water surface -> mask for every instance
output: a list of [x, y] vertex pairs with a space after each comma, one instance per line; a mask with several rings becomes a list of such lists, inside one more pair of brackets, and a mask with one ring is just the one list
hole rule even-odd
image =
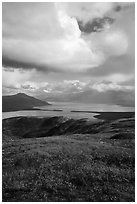
[[28, 116], [45, 117], [62, 116], [76, 119], [85, 118], [96, 120], [93, 116], [97, 114], [93, 113], [77, 112], [70, 112], [73, 111], [98, 111], [118, 112], [130, 112], [135, 111], [135, 108], [133, 107], [124, 107], [116, 105], [97, 104], [87, 104], [79, 103], [61, 102], [51, 102], [52, 105], [51, 106], [47, 106], [37, 107], [41, 109], [42, 110], [34, 110], [7, 112], [3, 112], [2, 115], [2, 119], [7, 118], [21, 116]]

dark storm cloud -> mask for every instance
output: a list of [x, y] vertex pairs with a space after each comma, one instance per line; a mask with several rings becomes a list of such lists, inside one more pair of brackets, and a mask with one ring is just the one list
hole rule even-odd
[[43, 64], [42, 66], [42, 64], [32, 63], [20, 61], [12, 59], [10, 59], [7, 57], [3, 56], [2, 59], [2, 66], [6, 68], [10, 71], [11, 69], [12, 71], [14, 67], [15, 68], [20, 69], [20, 68], [25, 70], [34, 69], [38, 71], [47, 72], [57, 72], [57, 70], [52, 66]]
[[12, 67], [17, 68], [31, 69], [35, 67], [35, 64], [25, 62], [21, 62], [16, 60], [10, 59], [6, 57], [3, 56], [2, 59], [2, 66], [5, 67], [11, 67], [12, 70]]
[[110, 25], [114, 22], [114, 18], [106, 17], [102, 17], [104, 18], [94, 18], [93, 20], [86, 23], [82, 23], [84, 22], [78, 20], [79, 27], [82, 32], [86, 33], [99, 32], [103, 31], [106, 24]]
[[115, 8], [116, 13], [117, 12], [121, 11], [122, 7], [119, 5], [118, 4]]

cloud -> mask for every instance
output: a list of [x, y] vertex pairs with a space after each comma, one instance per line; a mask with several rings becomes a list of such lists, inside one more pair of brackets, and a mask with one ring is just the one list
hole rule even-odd
[[95, 82], [89, 80], [85, 81], [77, 80], [79, 79], [73, 80], [65, 80], [58, 82], [51, 82], [43, 81], [39, 82], [34, 79], [36, 72], [35, 70], [31, 70], [25, 71], [21, 69], [9, 69], [3, 68], [3, 94], [12, 94], [19, 92], [23, 92], [27, 94], [36, 96], [39, 98], [44, 99], [66, 101], [72, 101], [88, 103], [96, 103], [115, 104], [125, 106], [134, 106], [134, 85], [130, 83], [124, 84], [117, 83], [113, 81], [106, 81], [106, 80]]
[[79, 27], [82, 32], [87, 34], [89, 33], [96, 32], [100, 32], [107, 28], [109, 28], [113, 23], [115, 20], [114, 18], [108, 17], [99, 18], [101, 17], [97, 18], [96, 18], [91, 21], [89, 21], [85, 24], [82, 22], [84, 21], [78, 20]]
[[[123, 85], [119, 84], [109, 81], [104, 81], [93, 83], [91, 81], [83, 82], [78, 80], [66, 81], [66, 80], [61, 83], [55, 84], [48, 84], [46, 91], [44, 88], [45, 96], [41, 94], [41, 98], [46, 98], [47, 100], [58, 101], [63, 101], [80, 102], [82, 103], [109, 104], [134, 107], [134, 99], [135, 101], [134, 94], [134, 86], [132, 85]], [[38, 95], [40, 96], [39, 92]]]
[[94, 20], [96, 18], [102, 18], [105, 16], [109, 16], [113, 14], [113, 16], [119, 15], [118, 12], [122, 12], [120, 11], [131, 9], [129, 8], [134, 7], [134, 3], [126, 2], [91, 2], [76, 2], [72, 4], [71, 2], [69, 3], [61, 3], [59, 4], [62, 10], [63, 8], [67, 13], [69, 15], [73, 17], [75, 17], [82, 21], [85, 24], [90, 21]]
[[[39, 69], [43, 68], [45, 66], [51, 68], [65, 70], [64, 63], [68, 69], [72, 67], [72, 63], [79, 65], [80, 63], [84, 68], [88, 63], [90, 64], [94, 63], [94, 56], [88, 46], [84, 40], [80, 38], [81, 31], [79, 29], [76, 19], [71, 18], [61, 11], [52, 3], [20, 3], [3, 3], [3, 56], [11, 60], [32, 65]], [[86, 56], [86, 60], [84, 57], [81, 56]]]
[[64, 80], [64, 81], [56, 83], [49, 83], [45, 84], [44, 88], [43, 86], [43, 90], [46, 94], [47, 92], [49, 96], [49, 94], [54, 94], [58, 95], [68, 93], [77, 93], [81, 91], [83, 91], [83, 89], [86, 85], [86, 83], [78, 80]]
[[119, 91], [132, 91], [134, 90], [134, 86], [128, 86], [130, 85], [124, 86], [120, 85], [116, 83], [108, 81], [105, 81], [101, 82], [93, 84], [92, 88], [98, 91], [99, 92], [105, 92], [110, 90]]
[[29, 71], [31, 70], [25, 71], [21, 69], [16, 69], [10, 68], [12, 69], [4, 68], [2, 70], [2, 81], [3, 87], [5, 87], [13, 89], [19, 89], [21, 87], [22, 83], [24, 83], [32, 77], [35, 73], [35, 71], [33, 70]]
[[[118, 56], [126, 53], [126, 52], [128, 48], [128, 40], [126, 35], [127, 34], [120, 30], [116, 31], [118, 30], [113, 31], [109, 30], [108, 31], [96, 34], [91, 36], [91, 41], [94, 42], [93, 45], [95, 44], [95, 47], [99, 49], [98, 50], [102, 51], [103, 55], [108, 58], [110, 56]], [[92, 44], [91, 45], [92, 47]]]
[[123, 56], [117, 56], [116, 58], [116, 56], [112, 58], [112, 57], [108, 59], [108, 60], [104, 62], [104, 64], [99, 66], [98, 68], [90, 69], [89, 68], [88, 73], [92, 76], [105, 76], [109, 75], [109, 76], [113, 74], [122, 74], [124, 75], [120, 77], [122, 81], [122, 77], [125, 77], [125, 75], [130, 75], [134, 76], [135, 68], [135, 61], [133, 56], [125, 55], [121, 55]]
[[[115, 3], [89, 3], [3, 3], [3, 56], [6, 60], [2, 61], [5, 67], [7, 61], [10, 60], [16, 64], [22, 64], [25, 68], [29, 66], [41, 71], [46, 70], [52, 71], [77, 72], [85, 72], [89, 69], [98, 68], [104, 64], [110, 56], [117, 56], [126, 54], [132, 46], [129, 39], [132, 33], [133, 32], [123, 28], [128, 26], [123, 21], [126, 13], [133, 12], [130, 8], [132, 4], [120, 4], [119, 6], [124, 5], [127, 9], [126, 11], [114, 12], [115, 8], [119, 5]], [[91, 21], [96, 17], [103, 18], [105, 15], [109, 15], [116, 19], [109, 27], [105, 26], [103, 32], [86, 35], [83, 35], [79, 27], [77, 19], [79, 18], [84, 22]], [[129, 24], [131, 20], [127, 20], [127, 24]], [[116, 14], [121, 13], [123, 14]]]
[[65, 98], [71, 100], [94, 102], [100, 100], [106, 102], [117, 104], [133, 104], [134, 94], [135, 45], [135, 32], [134, 3], [112, 3], [114, 2], [98, 3], [89, 2], [71, 3], [47, 3], [8, 3], [4, 2], [3, 5], [2, 44], [3, 66], [3, 93], [11, 93], [19, 91], [34, 95], [38, 95], [42, 97], [54, 97]]
[[[5, 2], [2, 4], [3, 8], [3, 37], [5, 38], [9, 38], [19, 40], [23, 39], [33, 41], [41, 40], [47, 38], [53, 38], [56, 36], [61, 39], [63, 33], [58, 20], [56, 9], [54, 5], [54, 3], [34, 3], [36, 2], [30, 3], [26, 3], [21, 2], [21, 3], [17, 2], [7, 3]], [[54, 21], [54, 25], [53, 27], [53, 23]]]
[[98, 104], [110, 104], [123, 106], [134, 107], [135, 105], [135, 98], [134, 91], [124, 90], [108, 90], [104, 92], [105, 91], [100, 92], [96, 90], [90, 89], [92, 90], [89, 90], [76, 94], [71, 97], [67, 97], [69, 98], [73, 101], [79, 102], [79, 101], [83, 103]]
[[[92, 50], [95, 46], [95, 52], [101, 52], [104, 57], [104, 62], [99, 66], [96, 68], [102, 69], [102, 73], [103, 71], [102, 67], [105, 67], [109, 60], [110, 65], [112, 64], [112, 67], [110, 66], [110, 71], [111, 69], [113, 73], [114, 71], [114, 64], [117, 64], [118, 69], [121, 69], [121, 60], [123, 60], [122, 64], [126, 64], [128, 60], [128, 64], [134, 64], [135, 47], [135, 31], [134, 29], [135, 25], [134, 10], [134, 6], [131, 4], [125, 4], [125, 6], [123, 10], [118, 14], [113, 12], [110, 14], [115, 20], [110, 26], [106, 28], [101, 32], [92, 33], [84, 35], [85, 40], [88, 40], [91, 48]], [[129, 67], [129, 70], [133, 68]], [[98, 72], [98, 69], [95, 70]]]
[[110, 2], [112, 3], [106, 2], [102, 3], [96, 2], [98, 3], [85, 2], [87, 3], [81, 2], [73, 2], [73, 4], [71, 3], [66, 3], [60, 4], [60, 7], [64, 9], [69, 15], [77, 18], [85, 23], [88, 21], [92, 20], [93, 18], [102, 17], [109, 11], [114, 7], [114, 3]]

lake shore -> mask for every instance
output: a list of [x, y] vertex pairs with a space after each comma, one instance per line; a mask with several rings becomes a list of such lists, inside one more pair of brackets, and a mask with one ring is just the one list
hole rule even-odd
[[[131, 111], [127, 112], [119, 111], [116, 112], [112, 111], [114, 112], [108, 111], [96, 111], [80, 110], [69, 110], [70, 114], [72, 113], [73, 115], [73, 112], [76, 116], [77, 113], [83, 114], [83, 116], [81, 116], [82, 119], [82, 117], [84, 118], [84, 113], [87, 114], [94, 114], [93, 117], [97, 119], [104, 120], [114, 120], [124, 118], [130, 118], [135, 117], [135, 112]], [[63, 114], [64, 110], [62, 109], [46, 109], [34, 107], [32, 108], [22, 109], [15, 112], [24, 111], [36, 111], [53, 112], [62, 112]], [[5, 112], [5, 111], [2, 113], [9, 113], [7, 112], [11, 113], [16, 111], [11, 111]], [[47, 115], [43, 116], [46, 117], [46, 116]], [[15, 117], [14, 115], [13, 117]], [[64, 115], [65, 117], [65, 114]]]
[[94, 116], [95, 118], [105, 120], [115, 120], [123, 118], [130, 118], [135, 117], [135, 112], [106, 112], [92, 111], [72, 111], [70, 112], [75, 112], [75, 113], [79, 112], [88, 113], [93, 113], [98, 114]]

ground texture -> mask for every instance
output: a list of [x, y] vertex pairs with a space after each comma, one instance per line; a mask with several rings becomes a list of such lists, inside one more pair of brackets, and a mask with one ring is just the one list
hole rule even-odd
[[[135, 201], [135, 197], [134, 184], [135, 180], [134, 167], [135, 167], [134, 142], [135, 137], [134, 130], [135, 129], [134, 118], [115, 120], [108, 122], [101, 121], [93, 124], [84, 120], [70, 121], [62, 118], [42, 119], [20, 117], [20, 118], [9, 119], [3, 120], [3, 201], [13, 202], [33, 202], [48, 201], [81, 202], [79, 201], [88, 202], [114, 201], [121, 202], [130, 202]], [[55, 132], [57, 132], [57, 136], [55, 136]]]

